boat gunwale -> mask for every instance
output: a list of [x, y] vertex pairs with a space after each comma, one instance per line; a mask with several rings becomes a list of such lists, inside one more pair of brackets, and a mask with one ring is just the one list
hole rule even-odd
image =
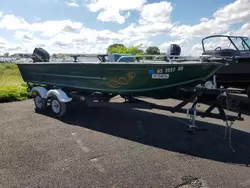
[[[197, 65], [212, 64], [216, 64], [220, 65], [225, 63], [213, 61], [209, 62], [194, 61], [188, 62], [187, 61], [183, 62], [168, 62], [162, 61], [162, 63], [156, 62], [119, 62], [75, 62], [71, 61], [73, 62], [35, 62], [37, 63], [29, 62], [21, 62], [15, 64], [20, 65], [31, 65], [29, 64], [36, 65], [51, 65], [55, 64], [66, 65], [75, 65], [80, 64], [80, 65], [84, 64], [89, 65], [99, 64], [106, 65], [120, 65], [118, 64], [125, 65]], [[188, 61], [190, 61], [189, 59]]]

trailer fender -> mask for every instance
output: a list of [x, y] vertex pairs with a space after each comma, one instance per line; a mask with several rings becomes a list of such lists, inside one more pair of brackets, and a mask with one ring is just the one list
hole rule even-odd
[[64, 102], [64, 103], [72, 101], [72, 98], [69, 98], [65, 92], [60, 89], [51, 89], [53, 90], [49, 90], [46, 97], [48, 98], [49, 97], [53, 96], [53, 95], [57, 97], [57, 98], [60, 102]]
[[48, 90], [46, 88], [39, 86], [35, 86], [37, 87], [33, 87], [29, 93], [31, 96], [36, 92], [38, 92], [39, 93], [41, 97], [46, 99], [46, 97]]

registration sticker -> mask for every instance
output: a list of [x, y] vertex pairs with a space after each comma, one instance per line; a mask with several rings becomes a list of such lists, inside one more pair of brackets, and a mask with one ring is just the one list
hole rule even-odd
[[152, 79], [168, 79], [169, 78], [169, 74], [152, 74]]
[[153, 70], [149, 70], [148, 73], [152, 75], [153, 74], [156, 72]]

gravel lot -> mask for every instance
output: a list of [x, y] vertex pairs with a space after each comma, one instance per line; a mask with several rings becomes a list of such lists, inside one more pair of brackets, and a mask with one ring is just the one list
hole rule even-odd
[[[69, 107], [67, 116], [60, 118], [55, 118], [49, 114], [39, 114], [34, 112], [33, 100], [19, 102], [0, 104], [0, 188], [25, 187], [33, 188], [38, 187], [108, 187], [112, 188], [131, 187], [140, 187], [195, 188], [250, 188], [250, 139], [250, 116], [244, 115], [245, 121], [237, 121], [233, 127], [232, 134], [233, 140], [232, 144], [236, 152], [232, 152], [228, 146], [228, 141], [224, 139], [224, 124], [222, 120], [206, 119], [199, 119], [196, 126], [209, 129], [204, 132], [198, 132], [193, 135], [186, 132], [185, 115], [168, 113], [158, 110], [134, 110], [115, 108], [92, 108], [78, 105]], [[173, 100], [155, 101], [153, 102], [164, 104], [173, 103]]]

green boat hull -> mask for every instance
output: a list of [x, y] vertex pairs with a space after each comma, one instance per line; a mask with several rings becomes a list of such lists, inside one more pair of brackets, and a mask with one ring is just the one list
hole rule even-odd
[[68, 88], [93, 92], [113, 93], [114, 94], [126, 95], [131, 94], [135, 96], [142, 96], [160, 99], [174, 97], [177, 93], [178, 88], [185, 86], [191, 87], [203, 82], [217, 71], [223, 64], [217, 63], [168, 63], [151, 64], [135, 63], [55, 63], [51, 62], [49, 63], [26, 63], [18, 64], [18, 67], [25, 82], [55, 86], [59, 88]]

